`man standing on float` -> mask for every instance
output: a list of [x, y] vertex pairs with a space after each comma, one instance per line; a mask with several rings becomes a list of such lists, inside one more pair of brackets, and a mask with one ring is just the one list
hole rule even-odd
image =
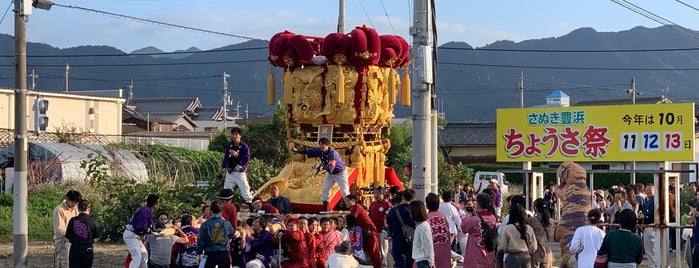
[[309, 158], [319, 157], [321, 161], [321, 165], [318, 167], [318, 171], [326, 169], [327, 173], [322, 189], [321, 200], [327, 211], [331, 211], [328, 206], [329, 200], [329, 192], [333, 185], [333, 183], [337, 183], [344, 199], [349, 194], [348, 173], [346, 167], [337, 151], [330, 147], [330, 140], [324, 137], [319, 139], [319, 146], [316, 148], [311, 148], [303, 149], [297, 152], [302, 154], [306, 154]]
[[224, 152], [224, 157], [222, 161], [221, 168], [217, 175], [218, 178], [222, 178], [223, 173], [226, 172], [223, 189], [229, 189], [234, 190], [236, 186], [240, 188], [241, 194], [247, 204], [251, 203], [253, 198], [246, 174], [246, 170], [250, 159], [250, 150], [247, 144], [246, 144], [241, 141], [242, 131], [240, 127], [234, 127], [230, 129], [231, 137], [231, 142], [228, 143]]

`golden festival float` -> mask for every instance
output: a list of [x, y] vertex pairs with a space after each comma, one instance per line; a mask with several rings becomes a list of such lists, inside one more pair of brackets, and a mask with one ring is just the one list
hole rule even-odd
[[[408, 43], [402, 37], [394, 35], [378, 35], [374, 29], [363, 26], [357, 27], [348, 34], [332, 33], [323, 38], [300, 35], [287, 31], [275, 34], [269, 41], [269, 60], [272, 65], [284, 69], [281, 79], [283, 94], [281, 104], [285, 107], [290, 131], [286, 132], [289, 150], [316, 147], [321, 136], [329, 138], [333, 147], [347, 166], [351, 193], [361, 197], [362, 190], [368, 190], [372, 187], [396, 185], [402, 189], [402, 185], [392, 169], [385, 167], [386, 154], [391, 146], [390, 141], [382, 135], [389, 133], [394, 108], [400, 93], [401, 105], [410, 106], [410, 82], [407, 68], [410, 62]], [[255, 194], [265, 200], [269, 198], [268, 187], [277, 184], [281, 195], [290, 199], [295, 213], [316, 213], [322, 210], [321, 191], [326, 174], [316, 169], [320, 162], [318, 158], [308, 158], [302, 154], [292, 154], [292, 162], [284, 167], [280, 174], [263, 185]], [[276, 82], [271, 68], [268, 79], [268, 105], [275, 104]], [[335, 207], [342, 197], [338, 187], [334, 185], [330, 192], [330, 208]], [[402, 68], [402, 75], [397, 71]], [[291, 129], [296, 129], [293, 136]]]

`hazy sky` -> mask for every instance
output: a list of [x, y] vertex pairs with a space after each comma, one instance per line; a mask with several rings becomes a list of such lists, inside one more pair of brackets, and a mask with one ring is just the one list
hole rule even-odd
[[[437, 0], [436, 4], [438, 36], [440, 44], [450, 41], [462, 41], [478, 47], [500, 40], [518, 41], [562, 36], [579, 27], [591, 27], [602, 32], [627, 30], [636, 26], [657, 27], [662, 25], [633, 12], [611, 1], [597, 0], [578, 1], [554, 0], [505, 1], [501, 0], [474, 1], [466, 0]], [[338, 2], [326, 0], [257, 0], [251, 1], [229, 0], [54, 0], [59, 4], [76, 6], [215, 31], [261, 39], [269, 39], [274, 33], [286, 30], [299, 34], [323, 36], [335, 31], [337, 26]], [[148, 46], [155, 46], [166, 51], [184, 49], [195, 46], [201, 49], [210, 49], [241, 42], [246, 40], [149, 24], [71, 8], [55, 6], [50, 10], [34, 10], [27, 25], [27, 41], [45, 43], [62, 48], [84, 45], [109, 45], [128, 52]], [[413, 0], [345, 0], [346, 32], [361, 24], [376, 28], [379, 34], [396, 34], [409, 38], [408, 29], [411, 23]], [[699, 12], [674, 0], [628, 0], [638, 6], [682, 26], [692, 29], [699, 29]], [[0, 25], [0, 33], [13, 35], [13, 15], [11, 7]], [[0, 7], [0, 12], [4, 12], [12, 1], [6, 0]], [[699, 1], [681, 0], [698, 8]]]

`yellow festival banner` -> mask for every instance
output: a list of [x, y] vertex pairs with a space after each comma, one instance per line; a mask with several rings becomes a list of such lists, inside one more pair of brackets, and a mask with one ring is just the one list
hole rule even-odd
[[497, 162], [555, 162], [568, 160], [577, 161], [598, 161], [602, 162], [617, 161], [694, 161], [694, 103], [677, 103], [675, 104], [657, 104], [601, 106], [544, 107], [534, 108], [511, 108], [497, 109]]

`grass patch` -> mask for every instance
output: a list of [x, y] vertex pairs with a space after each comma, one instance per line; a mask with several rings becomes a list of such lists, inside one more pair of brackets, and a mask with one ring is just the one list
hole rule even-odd
[[[53, 210], [60, 204], [66, 193], [69, 189], [75, 189], [81, 192], [89, 200], [93, 202], [95, 194], [87, 187], [83, 185], [73, 183], [65, 185], [57, 184], [51, 184], [42, 186], [36, 189], [33, 193], [29, 194], [27, 202], [28, 208], [28, 231], [29, 239], [35, 241], [52, 241], [53, 237]], [[0, 197], [0, 243], [7, 243], [13, 240], [14, 211], [13, 204], [14, 204], [13, 195], [9, 193], [3, 193]]]

